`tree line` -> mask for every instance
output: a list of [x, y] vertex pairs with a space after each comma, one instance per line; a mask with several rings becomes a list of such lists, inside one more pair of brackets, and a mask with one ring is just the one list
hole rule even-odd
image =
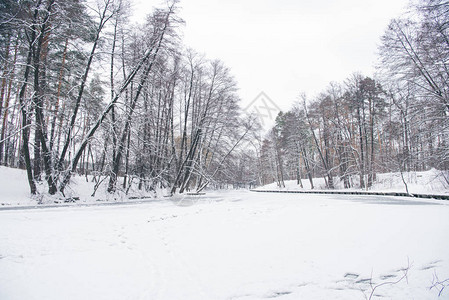
[[433, 168], [440, 169], [448, 182], [449, 156], [448, 144], [449, 82], [449, 2], [441, 0], [421, 0], [410, 6], [410, 10], [399, 18], [392, 20], [381, 39], [379, 50], [379, 71], [374, 79], [355, 73], [342, 83], [332, 83], [321, 93], [312, 99], [303, 94], [291, 110], [278, 115], [275, 125], [263, 139], [256, 120], [251, 116], [242, 117], [236, 83], [228, 68], [220, 60], [211, 60], [183, 45], [180, 36], [183, 24], [178, 15], [178, 1], [168, 2], [148, 15], [144, 23], [136, 25], [130, 22], [129, 3], [125, 0], [72, 1], [54, 0], [2, 0], [0, 4], [0, 165], [26, 169], [31, 193], [36, 195], [43, 185], [49, 194], [64, 193], [74, 174], [84, 175], [95, 183], [93, 195], [100, 186], [106, 186], [110, 193], [129, 191], [132, 186], [148, 191], [164, 188], [172, 194], [193, 189], [199, 191], [212, 184], [217, 187], [259, 185], [275, 182], [284, 187], [284, 180], [295, 179], [300, 186], [305, 179], [314, 188], [313, 177], [324, 176], [327, 188], [334, 188], [340, 180], [345, 188], [356, 187], [371, 188], [378, 173], [396, 171], [418, 171]]
[[74, 174], [84, 175], [95, 182], [95, 191], [102, 184], [107, 184], [107, 189], [111, 194], [119, 190], [127, 193], [133, 184], [148, 191], [163, 187], [173, 193], [195, 188], [200, 191], [224, 173], [224, 163], [252, 129], [254, 121], [240, 117], [235, 81], [226, 66], [218, 60], [210, 60], [183, 45], [179, 36], [183, 22], [178, 17], [177, 1], [168, 2], [164, 7], [154, 9], [142, 25], [133, 25], [129, 20], [129, 3], [125, 0], [74, 1], [52, 0], [3, 0], [0, 5], [0, 165], [26, 169], [31, 193], [36, 195], [40, 183], [45, 183], [49, 194], [64, 193]]
[[449, 183], [449, 179], [445, 171], [449, 170], [449, 147], [448, 143], [449, 123], [449, 2], [440, 0], [423, 0], [412, 4], [410, 10], [399, 18], [392, 20], [381, 39], [379, 50], [379, 73], [375, 79], [358, 74], [354, 74], [342, 83], [332, 83], [315, 98], [309, 99], [303, 94], [291, 110], [277, 116], [275, 125], [261, 142], [259, 159], [258, 180], [262, 185], [275, 181], [281, 187], [285, 186], [284, 181], [295, 179], [302, 187], [302, 180], [308, 180], [313, 189], [313, 177], [318, 176], [324, 177], [327, 188], [334, 188], [336, 179], [342, 181], [344, 187], [371, 188], [378, 173], [393, 172], [420, 171], [435, 168], [442, 171], [443, 178]]

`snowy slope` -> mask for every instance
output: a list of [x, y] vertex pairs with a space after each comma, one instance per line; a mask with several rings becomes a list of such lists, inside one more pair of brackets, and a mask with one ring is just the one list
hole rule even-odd
[[[36, 205], [39, 203], [46, 205], [55, 205], [63, 203], [65, 198], [76, 197], [80, 199], [73, 204], [86, 204], [104, 202], [119, 202], [130, 201], [129, 197], [146, 198], [162, 197], [162, 194], [157, 194], [146, 192], [142, 190], [140, 192], [136, 187], [137, 184], [132, 187], [127, 196], [124, 191], [120, 191], [121, 186], [118, 186], [118, 192], [112, 195], [106, 191], [108, 181], [104, 179], [94, 196], [92, 196], [94, 189], [95, 183], [92, 179], [92, 176], [80, 176], [74, 175], [69, 186], [66, 189], [65, 193], [66, 197], [58, 194], [54, 196], [50, 196], [46, 193], [47, 189], [46, 183], [42, 182], [37, 185], [39, 195], [31, 196], [26, 174], [25, 170], [16, 169], [0, 166], [0, 208], [5, 206], [10, 207], [28, 205]], [[124, 179], [119, 178], [120, 182]]]
[[[106, 207], [69, 207], [35, 210], [18, 210], [0, 211], [0, 299], [242, 299], [366, 299], [371, 291], [368, 281], [371, 277], [374, 285], [400, 278], [403, 273], [400, 269], [409, 266], [407, 279], [395, 285], [384, 285], [375, 290], [376, 299], [437, 299], [437, 290], [429, 288], [436, 273], [440, 279], [449, 278], [449, 202], [432, 200], [421, 201], [410, 198], [337, 195], [268, 194], [235, 191], [224, 193], [209, 193], [205, 196], [190, 196], [138, 205]], [[449, 299], [449, 290], [445, 290], [440, 299]]]
[[[60, 195], [50, 197], [46, 192], [47, 188], [45, 183], [38, 185], [39, 195], [31, 197], [29, 192], [29, 188], [25, 171], [17, 169], [7, 168], [0, 165], [0, 207], [10, 207], [27, 205], [32, 206], [42, 203], [45, 205], [55, 205], [62, 204], [65, 198]], [[71, 184], [66, 188], [66, 197], [79, 197], [80, 200], [70, 205], [101, 203], [105, 202], [114, 203], [128, 202], [132, 198], [161, 199], [168, 191], [158, 190], [157, 193], [141, 191], [136, 188], [137, 184], [132, 187], [127, 196], [122, 190], [112, 195], [106, 192], [107, 180], [104, 180], [102, 185], [98, 189], [94, 197], [91, 196], [94, 190], [94, 183], [90, 175], [86, 180], [86, 176], [73, 176]], [[404, 175], [411, 193], [449, 194], [449, 186], [441, 175], [440, 171], [434, 169], [429, 171], [412, 173]], [[383, 191], [406, 192], [400, 173], [388, 173], [386, 174], [377, 174], [377, 180], [369, 191]], [[286, 186], [283, 190], [301, 190], [300, 186], [293, 180], [285, 182]], [[323, 178], [314, 178], [315, 190], [325, 189], [325, 183]], [[279, 190], [275, 182], [258, 188], [260, 190]], [[310, 184], [308, 180], [303, 179], [304, 190], [310, 190]], [[336, 179], [336, 189], [343, 189], [343, 183]], [[353, 182], [353, 186], [357, 186], [357, 178], [352, 178]]]
[[[449, 194], [449, 186], [439, 170], [433, 169], [428, 171], [404, 173], [404, 179], [406, 182], [410, 193], [425, 194]], [[399, 172], [395, 173], [376, 174], [376, 180], [368, 191], [395, 192], [406, 192], [405, 186], [402, 179], [401, 174]], [[310, 190], [311, 186], [309, 180], [302, 178], [303, 188], [300, 187], [295, 180], [285, 181], [285, 188], [281, 188], [284, 190]], [[315, 189], [325, 189], [326, 186], [323, 178], [314, 178], [313, 181]], [[277, 183], [273, 183], [257, 188], [260, 190], [275, 190], [282, 189], [277, 186]], [[353, 190], [357, 190], [358, 182], [358, 176], [351, 177], [352, 186], [354, 186]], [[335, 185], [335, 189], [344, 189], [343, 182], [337, 179]]]

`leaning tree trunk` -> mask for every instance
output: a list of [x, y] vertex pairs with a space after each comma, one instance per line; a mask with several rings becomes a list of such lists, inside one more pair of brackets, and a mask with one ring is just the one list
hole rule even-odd
[[107, 16], [108, 7], [111, 1], [106, 1], [106, 4], [100, 18], [100, 21], [97, 29], [96, 30], [96, 34], [92, 48], [89, 56], [88, 61], [83, 74], [75, 103], [74, 109], [71, 116], [70, 124], [68, 125], [66, 138], [64, 144], [58, 163], [57, 167], [60, 172], [63, 167], [64, 160], [67, 152], [74, 139], [73, 132], [77, 116], [83, 95], [88, 76], [92, 63], [96, 49], [100, 40], [100, 34], [103, 28], [111, 16]]
[[136, 93], [131, 101], [130, 109], [129, 109], [122, 134], [118, 144], [118, 148], [116, 150], [116, 154], [113, 158], [112, 169], [108, 186], [108, 192], [110, 193], [115, 192], [118, 173], [120, 168], [123, 153], [125, 146], [126, 141], [128, 134], [131, 125], [132, 117], [134, 111], [142, 90], [148, 78], [149, 72], [151, 71], [154, 61], [149, 63], [149, 64], [142, 75], [141, 80], [137, 89]]
[[65, 174], [62, 182], [59, 189], [63, 193], [65, 188], [69, 182], [72, 175], [72, 171], [76, 169], [78, 163], [82, 153], [85, 149], [90, 140], [94, 135], [97, 130], [104, 121], [108, 114], [115, 105], [122, 93], [126, 90], [128, 86], [133, 80], [136, 75], [142, 67], [151, 58], [150, 66], [152, 66], [157, 56], [158, 51], [161, 47], [164, 35], [169, 25], [169, 18], [173, 11], [173, 7], [171, 7], [167, 14], [164, 25], [161, 32], [156, 46], [148, 49], [146, 53], [142, 59], [128, 76], [115, 96], [107, 106], [98, 119], [94, 125], [90, 130], [82, 142], [78, 150], [75, 154], [71, 164], [69, 168]]

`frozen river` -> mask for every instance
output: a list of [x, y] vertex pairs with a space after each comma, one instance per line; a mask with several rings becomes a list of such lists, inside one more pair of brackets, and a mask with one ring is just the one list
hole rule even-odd
[[[189, 196], [168, 200], [151, 201], [139, 204], [11, 210], [0, 211], [0, 299], [272, 299], [366, 299], [373, 291], [373, 298], [382, 297], [397, 299], [438, 299], [438, 290], [431, 287], [437, 276], [440, 281], [449, 278], [449, 202], [398, 197], [296, 194], [274, 194], [233, 191], [221, 193], [208, 193], [204, 196]], [[442, 298], [449, 298], [449, 288], [442, 293]], [[399, 281], [395, 284], [378, 284]]]

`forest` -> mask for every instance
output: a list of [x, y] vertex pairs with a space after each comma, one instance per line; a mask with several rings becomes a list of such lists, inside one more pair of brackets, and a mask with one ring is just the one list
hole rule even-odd
[[191, 190], [201, 191], [207, 187], [250, 187], [275, 182], [282, 188], [285, 180], [309, 181], [313, 189], [313, 177], [325, 177], [327, 188], [334, 189], [337, 181], [343, 182], [345, 188], [355, 187], [369, 189], [379, 173], [420, 171], [434, 168], [440, 171], [449, 184], [449, 20], [449, 2], [441, 0], [423, 0], [411, 3], [409, 11], [391, 21], [380, 39], [378, 73], [372, 78], [355, 72], [342, 83], [331, 83], [317, 96], [300, 95], [289, 111], [279, 113], [274, 127], [267, 133], [263, 132], [255, 116], [245, 114], [241, 109], [237, 83], [228, 67], [220, 60], [208, 58], [183, 44], [181, 36], [184, 24], [179, 15], [179, 2], [169, 2], [150, 13], [143, 24], [134, 24], [130, 21], [129, 4], [126, 0], [105, 0], [94, 2], [79, 0], [1, 0], [0, 8], [0, 164], [8, 167], [26, 169], [31, 194], [37, 194], [42, 184], [50, 195], [63, 194], [75, 174], [95, 182], [95, 188], [105, 184], [109, 193], [126, 192], [134, 185], [143, 190], [166, 189], [171, 195]]
[[333, 189], [335, 180], [342, 181], [344, 188], [356, 187], [368, 190], [376, 179], [376, 173], [422, 171], [434, 168], [441, 171], [442, 178], [448, 183], [449, 154], [448, 150], [449, 74], [449, 1], [426, 0], [413, 5], [410, 11], [400, 18], [392, 20], [382, 37], [379, 52], [378, 73], [375, 79], [355, 73], [342, 83], [332, 83], [315, 98], [309, 99], [302, 94], [292, 109], [277, 116], [275, 125], [261, 144], [260, 153], [261, 176], [260, 181], [264, 184], [276, 181], [279, 187], [285, 186], [284, 179], [294, 179], [302, 186], [302, 179], [309, 180], [313, 189], [313, 177], [324, 176], [327, 188]]

